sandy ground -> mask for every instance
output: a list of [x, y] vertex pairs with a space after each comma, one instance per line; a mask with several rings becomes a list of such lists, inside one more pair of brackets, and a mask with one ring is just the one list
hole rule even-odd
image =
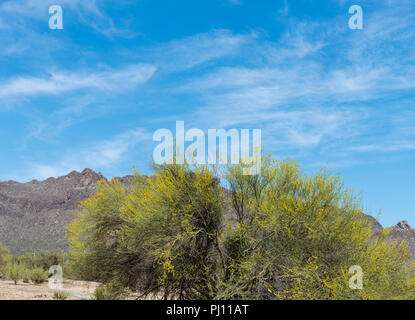
[[20, 282], [16, 285], [11, 281], [0, 280], [0, 300], [52, 300], [55, 291], [64, 291], [68, 296], [67, 300], [75, 300], [90, 299], [96, 287], [98, 287], [100, 283], [82, 281], [64, 280], [63, 288], [58, 290], [49, 288], [48, 282], [38, 285]]

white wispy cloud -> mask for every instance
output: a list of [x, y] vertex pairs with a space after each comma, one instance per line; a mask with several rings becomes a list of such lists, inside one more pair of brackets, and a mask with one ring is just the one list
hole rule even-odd
[[365, 145], [353, 146], [348, 149], [352, 151], [367, 152], [372, 152], [376, 151], [383, 152], [398, 152], [402, 151], [415, 150], [415, 143], [412, 143], [408, 141], [404, 141], [400, 142], [399, 141], [395, 141], [390, 144], [379, 144]]
[[40, 77], [22, 76], [0, 83], [0, 96], [17, 96], [47, 94], [59, 94], [72, 91], [84, 89], [110, 90], [110, 91], [129, 88], [145, 83], [152, 77], [156, 70], [156, 66], [145, 64], [139, 64], [126, 67], [125, 69], [90, 73], [84, 71], [80, 72], [67, 72], [63, 71], [53, 72], [46, 76]]
[[[84, 118], [83, 110], [96, 101], [93, 96], [134, 87], [147, 81], [155, 75], [156, 67], [160, 87], [152, 87], [152, 93], [157, 92], [152, 101], [158, 101], [165, 97], [187, 96], [182, 111], [187, 124], [201, 128], [259, 128], [263, 130], [263, 149], [282, 155], [313, 155], [322, 151], [335, 157], [336, 166], [356, 164], [356, 155], [371, 152], [398, 152], [412, 149], [415, 136], [414, 117], [406, 115], [407, 122], [391, 121], [391, 114], [402, 113], [402, 109], [387, 101], [399, 99], [403, 91], [415, 90], [415, 46], [409, 38], [415, 36], [414, 14], [404, 8], [411, 4], [404, 0], [391, 12], [382, 8], [365, 17], [365, 29], [360, 33], [348, 29], [345, 14], [339, 18], [326, 21], [290, 21], [286, 32], [280, 39], [270, 39], [265, 33], [255, 32], [240, 34], [227, 30], [214, 30], [144, 48], [130, 48], [116, 53], [132, 62], [131, 66], [116, 70], [59, 71], [36, 77], [22, 76], [0, 81], [0, 98], [14, 99], [20, 96], [28, 96], [73, 93], [86, 89], [93, 92], [83, 101], [69, 103], [65, 101], [51, 117], [38, 122], [31, 132], [33, 137], [41, 137], [46, 131], [58, 133]], [[127, 133], [109, 141], [99, 142], [87, 150], [72, 150], [57, 163], [33, 165], [33, 171], [38, 178], [63, 174], [75, 168], [80, 170], [92, 164], [96, 167], [106, 167], [120, 160], [133, 145], [128, 142], [135, 134]], [[81, 10], [95, 16], [95, 21], [106, 22], [111, 29], [111, 22], [94, 1], [90, 7]], [[163, 117], [176, 120], [177, 113], [168, 111]], [[410, 100], [404, 109], [412, 108], [414, 103]], [[146, 60], [149, 64], [135, 64]], [[109, 33], [117, 33], [115, 28]], [[151, 138], [142, 143], [150, 143]], [[70, 154], [75, 153], [80, 157], [75, 157]]]
[[68, 98], [63, 107], [56, 110], [47, 115], [32, 115], [31, 120], [27, 127], [28, 131], [27, 140], [34, 139], [45, 141], [53, 141], [63, 132], [67, 129], [77, 124], [105, 115], [111, 108], [104, 104], [97, 104], [97, 96], [90, 94], [85, 94]]
[[[5, 105], [15, 105], [17, 100], [38, 95], [50, 96], [55, 95], [60, 101], [56, 106], [56, 110], [47, 115], [32, 116], [31, 122], [28, 126], [29, 130], [28, 139], [34, 138], [44, 140], [54, 140], [60, 133], [74, 125], [103, 114], [96, 106], [97, 102], [102, 95], [109, 95], [127, 88], [132, 88], [149, 80], [155, 74], [156, 69], [165, 75], [172, 72], [178, 72], [231, 55], [237, 55], [243, 45], [249, 42], [255, 35], [251, 34], [245, 35], [235, 35], [226, 30], [214, 30], [214, 31], [172, 41], [147, 49], [141, 50], [152, 57], [144, 56], [138, 56], [133, 60], [150, 60], [152, 63], [142, 64], [135, 64], [119, 69], [112, 68], [106, 71], [96, 71], [88, 70], [73, 72], [62, 71], [52, 72], [40, 77], [30, 77], [24, 76], [16, 77], [0, 83], [0, 99], [6, 102]], [[128, 57], [134, 57], [134, 53], [128, 52]], [[111, 110], [111, 106], [106, 106], [106, 110]], [[102, 109], [102, 101], [98, 107]], [[88, 94], [81, 94], [86, 90]], [[72, 95], [64, 95], [68, 93]]]
[[[337, 163], [352, 164], [357, 162], [351, 158], [359, 152], [398, 152], [412, 149], [413, 143], [409, 143], [414, 137], [408, 132], [415, 128], [414, 124], [407, 124], [405, 133], [398, 129], [402, 124], [393, 123], [390, 116], [379, 114], [379, 110], [393, 114], [403, 111], [386, 100], [397, 99], [406, 92], [415, 88], [415, 73], [412, 66], [415, 60], [411, 50], [399, 51], [403, 47], [411, 49], [414, 41], [408, 43], [408, 35], [415, 35], [413, 12], [405, 9], [406, 2], [393, 11], [400, 12], [394, 16], [389, 9], [379, 9], [375, 14], [366, 16], [367, 31], [357, 33], [334, 21], [295, 23], [279, 41], [273, 42], [249, 38], [245, 44], [250, 48], [250, 54], [257, 58], [248, 60], [249, 64], [241, 64], [234, 66], [219, 66], [200, 73], [172, 90], [174, 94], [199, 94], [201, 100], [198, 109], [187, 117], [192, 125], [205, 128], [216, 127], [263, 128], [263, 149], [286, 154], [294, 150], [303, 155], [304, 148], [311, 154], [322, 147], [327, 153], [339, 156]], [[385, 132], [379, 129], [384, 126]]]
[[102, 170], [115, 165], [123, 159], [127, 152], [141, 144], [152, 140], [152, 134], [140, 128], [122, 133], [108, 140], [96, 142], [92, 145], [86, 146], [82, 148], [73, 150], [66, 150], [63, 157], [54, 163], [36, 163], [29, 166], [29, 171], [28, 176], [38, 179], [45, 179], [49, 177], [55, 177], [64, 175], [73, 170], [81, 171], [85, 168], [93, 168], [96, 170]]
[[241, 54], [242, 48], [256, 37], [255, 33], [245, 34], [233, 34], [230, 30], [218, 29], [210, 32], [197, 34], [189, 37], [173, 40], [169, 42], [161, 44], [149, 49], [146, 53], [151, 54], [151, 58], [169, 72], [176, 71], [181, 71], [207, 62], [211, 62], [217, 59], [231, 56], [236, 57]]

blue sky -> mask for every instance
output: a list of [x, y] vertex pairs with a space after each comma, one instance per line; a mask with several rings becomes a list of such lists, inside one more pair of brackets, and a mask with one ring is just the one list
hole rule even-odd
[[[128, 174], [134, 164], [142, 173], [148, 173], [153, 150], [157, 143], [152, 141], [153, 132], [160, 128], [174, 129], [175, 121], [184, 119], [186, 128], [257, 128], [262, 129], [262, 148], [280, 159], [298, 159], [306, 172], [313, 172], [323, 166], [345, 178], [346, 185], [362, 191], [364, 210], [376, 216], [381, 208], [380, 223], [390, 226], [405, 219], [415, 226], [414, 186], [415, 182], [415, 5], [414, 1], [360, 0], [272, 0], [187, 0], [183, 1], [129, 0], [112, 1], [98, 0], [2, 0], [0, 7], [0, 180], [27, 181], [61, 175], [88, 167], [110, 177]], [[356, 4], [363, 6], [364, 30], [352, 30], [348, 28], [349, 7]], [[50, 30], [48, 7], [57, 3], [63, 8], [64, 30]]]

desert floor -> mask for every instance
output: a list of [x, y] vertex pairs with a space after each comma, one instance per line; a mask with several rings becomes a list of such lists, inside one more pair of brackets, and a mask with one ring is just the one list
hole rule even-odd
[[82, 281], [64, 280], [63, 288], [58, 290], [54, 290], [50, 288], [48, 282], [42, 284], [36, 285], [32, 283], [26, 283], [20, 282], [16, 285], [11, 281], [0, 280], [0, 300], [52, 300], [55, 291], [64, 291], [68, 296], [67, 300], [75, 300], [90, 299], [96, 287], [99, 286], [99, 283]]

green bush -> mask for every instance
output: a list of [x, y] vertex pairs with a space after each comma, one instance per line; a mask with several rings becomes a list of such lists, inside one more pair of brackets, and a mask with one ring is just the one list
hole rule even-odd
[[[229, 227], [224, 235], [224, 248], [227, 253], [227, 265], [230, 271], [222, 282], [223, 286], [218, 298], [229, 299], [394, 299], [414, 291], [413, 265], [408, 249], [404, 243], [399, 245], [385, 239], [387, 230], [375, 240], [371, 230], [371, 226], [360, 208], [360, 202], [351, 191], [344, 188], [343, 183], [338, 177], [328, 175], [325, 169], [312, 176], [302, 175], [297, 164], [293, 162], [268, 159], [263, 160], [261, 176], [244, 176], [237, 165], [229, 171], [227, 178], [230, 182], [233, 207], [236, 212], [242, 212], [233, 226]], [[362, 290], [354, 290], [349, 287], [349, 267], [359, 265], [364, 271]]]
[[54, 265], [63, 265], [65, 258], [66, 254], [61, 250], [53, 250], [49, 251], [43, 250], [41, 250], [35, 254], [35, 266], [44, 269], [42, 270], [48, 271], [51, 266]]
[[25, 264], [28, 268], [32, 269], [37, 268], [41, 268], [46, 271], [53, 265], [62, 265], [65, 259], [65, 253], [61, 250], [55, 250], [49, 251], [42, 250], [32, 253], [27, 253], [23, 255], [17, 256], [13, 256], [13, 261], [17, 263]]
[[93, 300], [124, 300], [127, 296], [127, 292], [126, 290], [118, 280], [115, 279], [110, 281], [106, 284], [100, 286], [95, 289], [93, 296]]
[[[105, 180], [97, 183], [97, 190], [93, 197], [86, 199], [81, 205], [81, 209], [77, 216], [78, 218], [73, 220], [69, 228], [69, 241], [72, 245], [71, 258], [70, 262], [72, 267], [71, 271], [78, 279], [105, 282], [110, 280], [115, 276], [114, 271], [121, 265], [121, 261], [119, 261], [117, 252], [118, 248], [117, 233], [124, 223], [120, 216], [122, 203], [125, 201], [126, 191], [124, 185], [117, 181], [106, 182]], [[82, 239], [77, 237], [77, 234], [82, 234]]]
[[[97, 192], [83, 203], [78, 218], [73, 221], [69, 229], [69, 240], [72, 246], [71, 257], [75, 264], [85, 275], [96, 276], [95, 280], [105, 282], [116, 276], [123, 285], [146, 292], [159, 291], [166, 297], [213, 298], [215, 294], [217, 256], [218, 232], [223, 215], [222, 194], [218, 179], [207, 168], [201, 168], [193, 172], [187, 168], [166, 166], [157, 168], [155, 177], [142, 179], [136, 176], [134, 191], [128, 194], [125, 189], [119, 182], [102, 183], [97, 186]], [[123, 229], [128, 224], [129, 229]]]
[[[70, 260], [80, 275], [108, 284], [98, 288], [95, 293], [95, 299], [116, 299], [122, 287], [128, 287], [143, 294], [153, 293], [162, 295], [166, 298], [191, 299], [381, 299], [410, 298], [415, 289], [415, 281], [410, 254], [404, 242], [399, 245], [386, 239], [387, 230], [375, 239], [361, 208], [359, 199], [343, 186], [341, 179], [324, 171], [308, 176], [301, 173], [297, 163], [289, 161], [277, 161], [268, 157], [262, 161], [261, 175], [249, 176], [243, 174], [243, 167], [239, 165], [228, 168], [223, 175], [223, 182], [230, 190], [222, 189], [216, 171], [204, 166], [192, 168], [175, 165], [157, 166], [153, 177], [140, 177], [137, 173], [133, 188], [128, 190], [117, 181], [99, 183], [96, 193], [83, 202], [80, 211], [69, 227]], [[349, 268], [354, 265], [362, 266], [364, 272], [363, 290], [349, 289]]]
[[53, 298], [55, 300], [65, 300], [69, 297], [69, 293], [68, 293], [64, 291], [56, 291], [55, 293], [54, 291]]
[[76, 273], [76, 269], [74, 267], [69, 261], [65, 261], [62, 267], [63, 276], [68, 279], [77, 280], [84, 280]]
[[4, 246], [0, 243], [0, 266], [2, 266], [6, 264], [8, 260], [10, 255], [9, 252], [8, 248]]
[[6, 265], [5, 270], [5, 274], [7, 278], [13, 281], [16, 286], [18, 282], [18, 281], [23, 279], [24, 278], [27, 271], [26, 267], [22, 264], [19, 264], [10, 262]]
[[28, 283], [30, 282], [31, 274], [31, 270], [26, 267], [28, 266], [24, 265], [24, 268], [22, 274], [22, 279], [21, 279], [24, 283]]
[[31, 270], [30, 271], [30, 279], [33, 283], [38, 284], [40, 284], [44, 282], [48, 279], [48, 275], [46, 271], [45, 271], [41, 268], [35, 268]]
[[7, 264], [10, 258], [10, 256], [8, 248], [7, 248], [0, 243], [0, 278], [4, 278], [6, 276], [5, 273], [5, 267]]

